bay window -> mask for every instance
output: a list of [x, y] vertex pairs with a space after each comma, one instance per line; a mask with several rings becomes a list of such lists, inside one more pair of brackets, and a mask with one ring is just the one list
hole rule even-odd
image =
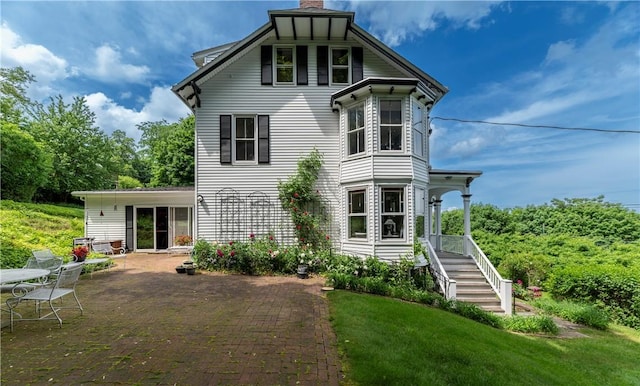
[[414, 101], [412, 111], [412, 130], [413, 154], [417, 156], [424, 157], [424, 138], [425, 126], [423, 112], [424, 108]]
[[405, 195], [404, 188], [381, 188], [381, 239], [385, 239], [404, 238], [404, 233], [406, 212], [405, 211]]
[[364, 104], [361, 104], [352, 108], [348, 109], [348, 118], [347, 137], [348, 155], [352, 155], [362, 153], [366, 151], [365, 146], [365, 113]]
[[366, 200], [366, 190], [354, 190], [348, 192], [348, 224], [349, 228], [348, 230], [349, 238], [358, 238], [367, 239], [367, 223]]
[[380, 150], [386, 151], [393, 150], [402, 150], [403, 125], [402, 102], [401, 100], [390, 100], [384, 99], [379, 101], [379, 108], [380, 124], [379, 128], [380, 132]]

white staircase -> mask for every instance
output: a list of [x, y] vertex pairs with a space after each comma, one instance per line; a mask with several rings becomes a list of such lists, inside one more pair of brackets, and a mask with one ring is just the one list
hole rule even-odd
[[456, 281], [456, 299], [462, 301], [475, 304], [487, 311], [498, 313], [505, 313], [501, 306], [501, 301], [496, 294], [474, 261], [471, 257], [449, 252], [440, 251], [436, 254], [449, 278]]

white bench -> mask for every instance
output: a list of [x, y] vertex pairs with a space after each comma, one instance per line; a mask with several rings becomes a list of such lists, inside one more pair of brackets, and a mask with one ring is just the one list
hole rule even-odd
[[[127, 268], [126, 267], [126, 256], [124, 247], [118, 248], [113, 248], [109, 242], [97, 243], [93, 242], [92, 247], [93, 251], [104, 255], [111, 259], [123, 259], [124, 263], [123, 264], [123, 269]], [[99, 260], [103, 260], [101, 259], [90, 259], [84, 261]]]

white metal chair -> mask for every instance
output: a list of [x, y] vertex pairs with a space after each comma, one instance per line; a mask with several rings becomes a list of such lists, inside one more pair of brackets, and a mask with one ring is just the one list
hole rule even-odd
[[59, 273], [63, 262], [62, 258], [54, 255], [48, 248], [47, 250], [32, 251], [32, 256], [28, 259], [23, 268], [26, 269], [44, 269], [49, 270], [50, 275], [44, 277], [34, 281], [29, 281], [18, 283], [2, 285], [0, 288], [1, 292], [12, 292], [13, 296], [18, 296], [22, 293], [28, 292], [36, 287], [42, 286], [46, 284]]
[[109, 242], [99, 243], [94, 242], [92, 245], [92, 248], [94, 252], [100, 253], [111, 259], [123, 259], [123, 269], [126, 269], [126, 256], [124, 247], [118, 248], [113, 248]]
[[[58, 274], [52, 281], [21, 296], [9, 298], [6, 302], [10, 313], [10, 319], [11, 331], [13, 331], [14, 314], [21, 315], [14, 310], [21, 303], [28, 300], [32, 300], [36, 302], [37, 318], [25, 318], [21, 317], [17, 320], [57, 320], [62, 328], [62, 320], [58, 312], [62, 309], [73, 308], [80, 309], [81, 314], [84, 312], [77, 296], [75, 288], [83, 267], [82, 263], [74, 263], [63, 266]], [[59, 304], [54, 304], [54, 301], [71, 294], [74, 298], [77, 306], [64, 307]], [[47, 302], [51, 310], [46, 315], [42, 315], [42, 303]]]

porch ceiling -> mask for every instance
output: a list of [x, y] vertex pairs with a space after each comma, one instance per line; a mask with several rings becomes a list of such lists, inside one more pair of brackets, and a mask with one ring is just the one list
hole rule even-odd
[[342, 12], [323, 9], [307, 8], [303, 9], [298, 9], [279, 11], [270, 11], [269, 14], [277, 39], [291, 39], [295, 40], [299, 39], [340, 40], [346, 40], [347, 34], [354, 17], [354, 12]]
[[429, 173], [429, 193], [430, 197], [440, 197], [446, 193], [453, 191], [465, 192], [469, 189], [471, 182], [482, 174], [482, 171], [445, 170], [437, 169], [432, 169]]

